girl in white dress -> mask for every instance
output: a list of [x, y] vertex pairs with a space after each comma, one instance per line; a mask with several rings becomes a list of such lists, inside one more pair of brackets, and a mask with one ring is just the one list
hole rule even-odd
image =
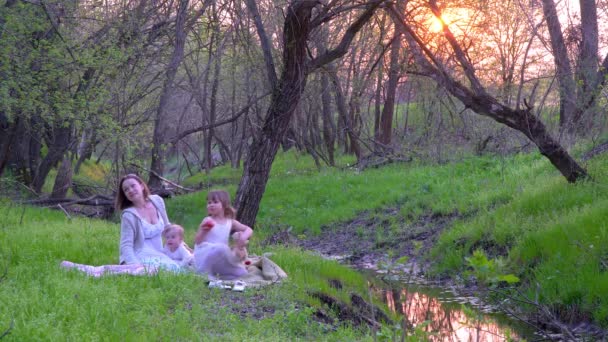
[[[229, 194], [222, 190], [216, 190], [208, 193], [207, 200], [207, 210], [209, 215], [202, 220], [195, 238], [194, 259], [195, 268], [197, 272], [207, 274], [211, 280], [217, 279], [232, 280], [247, 274], [247, 270], [243, 262], [242, 255], [234, 251], [243, 251], [254, 230], [234, 219], [236, 211], [230, 204]], [[229, 238], [234, 233], [240, 233], [234, 235], [235, 243], [235, 250], [230, 249]]]

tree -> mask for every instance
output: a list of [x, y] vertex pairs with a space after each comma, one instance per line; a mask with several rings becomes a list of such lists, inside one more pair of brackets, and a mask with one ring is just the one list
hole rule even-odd
[[395, 107], [395, 97], [398, 83], [400, 76], [400, 63], [399, 58], [401, 46], [400, 30], [395, 30], [394, 38], [391, 44], [391, 48], [388, 81], [384, 106], [380, 118], [380, 127], [378, 141], [385, 147], [389, 147], [391, 140], [393, 119], [393, 115]]
[[166, 70], [165, 79], [161, 93], [160, 100], [154, 121], [154, 132], [152, 146], [152, 155], [149, 179], [149, 186], [155, 188], [161, 188], [161, 180], [158, 176], [163, 176], [163, 164], [164, 152], [162, 151], [165, 140], [164, 133], [165, 127], [164, 120], [167, 115], [169, 99], [174, 89], [174, 79], [184, 54], [184, 48], [187, 35], [185, 28], [185, 24], [187, 19], [189, 0], [180, 0], [179, 3], [175, 21], [175, 40], [173, 52], [170, 61]]
[[330, 7], [320, 8], [317, 16], [312, 19], [312, 11], [319, 3], [311, 1], [296, 0], [291, 3], [286, 10], [286, 15], [283, 32], [283, 69], [280, 77], [274, 87], [271, 101], [260, 133], [254, 139], [251, 145], [245, 162], [243, 174], [237, 192], [235, 203], [239, 210], [236, 218], [245, 224], [253, 226], [268, 179], [271, 166], [305, 86], [307, 77], [311, 72], [323, 66], [344, 55], [353, 38], [370, 18], [382, 1], [371, 1], [365, 8], [362, 13], [347, 30], [336, 47], [312, 59], [307, 60], [307, 49], [310, 31], [317, 26], [332, 19], [340, 11], [330, 12]]
[[[457, 80], [454, 75], [454, 71], [449, 71], [411, 26], [393, 6], [389, 6], [388, 9], [394, 21], [403, 31], [409, 46], [419, 66], [421, 72], [435, 80], [468, 108], [478, 114], [487, 116], [522, 133], [532, 141], [569, 182], [574, 182], [587, 176], [586, 172], [551, 135], [541, 120], [531, 112], [531, 108], [515, 109], [501, 103], [494, 97], [490, 95], [476, 75], [474, 67], [468, 58], [465, 50], [458, 41], [448, 26], [442, 21], [443, 35], [452, 50], [454, 59], [461, 73], [469, 84], [468, 86]], [[434, 16], [441, 19], [442, 14], [435, 0], [429, 0], [428, 7]]]
[[543, 14], [547, 24], [560, 90], [560, 128], [570, 134], [577, 133], [583, 135], [590, 129], [590, 125], [597, 112], [596, 104], [599, 93], [599, 87], [603, 85], [608, 71], [608, 53], [600, 68], [598, 59], [599, 47], [598, 20], [597, 5], [594, 0], [579, 0], [581, 13], [580, 26], [576, 28], [578, 39], [574, 59], [574, 68], [569, 57], [555, 2], [551, 0], [542, 0]]

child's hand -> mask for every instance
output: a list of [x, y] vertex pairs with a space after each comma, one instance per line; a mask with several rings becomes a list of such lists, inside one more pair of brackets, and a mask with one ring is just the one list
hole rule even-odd
[[204, 241], [206, 236], [210, 229], [211, 228], [204, 227], [201, 222], [201, 224], [197, 232], [196, 231], [195, 240], [195, 245], [197, 245], [203, 242]]
[[214, 220], [209, 217], [206, 217], [201, 223], [199, 227], [204, 230], [209, 230], [213, 228], [215, 224]]
[[242, 237], [243, 235], [239, 233], [235, 233], [233, 236], [233, 237], [235, 241], [235, 246], [239, 248], [245, 248], [249, 242], [248, 239], [243, 239]]

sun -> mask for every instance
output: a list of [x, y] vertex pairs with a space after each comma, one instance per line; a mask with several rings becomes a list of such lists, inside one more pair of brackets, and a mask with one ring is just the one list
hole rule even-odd
[[430, 20], [430, 23], [429, 30], [434, 33], [438, 33], [442, 31], [443, 29], [443, 25], [446, 24], [447, 26], [447, 23], [443, 17], [432, 16]]

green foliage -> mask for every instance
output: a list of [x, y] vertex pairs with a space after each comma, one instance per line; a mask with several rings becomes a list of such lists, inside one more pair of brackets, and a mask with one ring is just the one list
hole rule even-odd
[[518, 278], [512, 274], [503, 274], [505, 267], [504, 259], [500, 258], [489, 260], [482, 250], [476, 250], [471, 257], [466, 257], [465, 259], [469, 267], [471, 267], [473, 271], [472, 273], [478, 280], [484, 284], [493, 285], [501, 282], [505, 282], [509, 284], [514, 284], [520, 281]]

